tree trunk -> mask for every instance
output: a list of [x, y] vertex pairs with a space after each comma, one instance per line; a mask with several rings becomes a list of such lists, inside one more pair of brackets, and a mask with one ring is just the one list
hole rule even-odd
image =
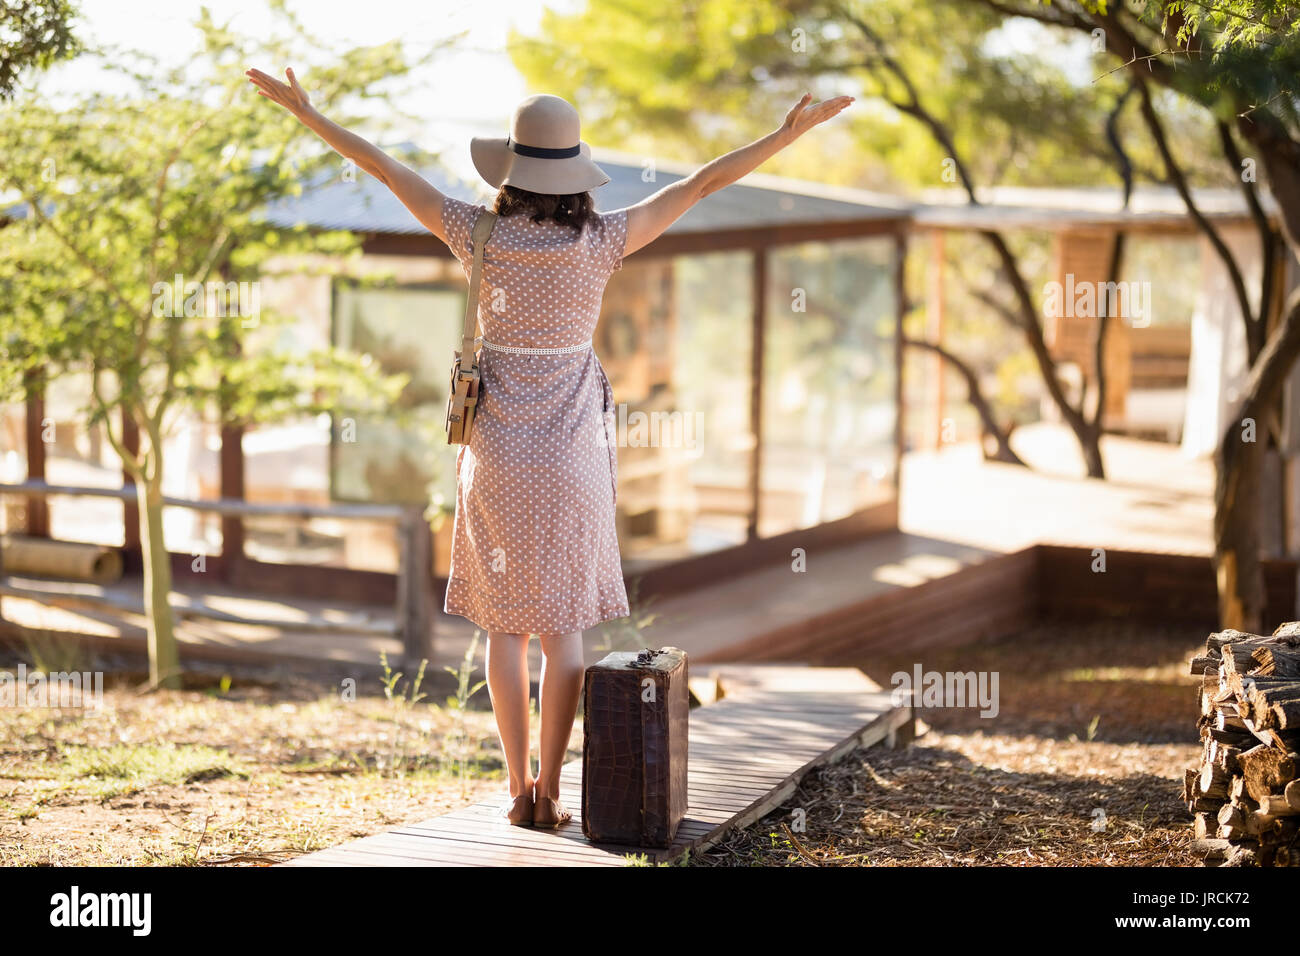
[[1100, 445], [1100, 440], [1102, 433], [1100, 425], [1094, 426], [1083, 425], [1073, 428], [1081, 450], [1088, 477], [1100, 479], [1105, 479], [1106, 475]]
[[[966, 382], [968, 400], [980, 417], [982, 425], [981, 449], [985, 457], [1001, 462], [1028, 467], [1009, 445], [1010, 428], [1004, 429], [998, 425], [992, 406], [983, 394], [975, 371], [954, 353], [937, 344], [925, 340], [906, 337], [902, 340], [905, 346], [932, 351], [955, 368]], [[994, 438], [996, 449], [991, 457], [982, 438], [989, 435]]]
[[136, 482], [140, 518], [144, 581], [144, 603], [148, 621], [147, 627], [150, 686], [177, 689], [181, 686], [181, 674], [169, 598], [172, 582], [170, 560], [164, 539], [160, 449], [151, 449], [156, 464], [150, 477]]
[[[1250, 368], [1242, 400], [1221, 435], [1215, 455], [1216, 470], [1214, 536], [1221, 627], [1257, 633], [1264, 630], [1265, 594], [1260, 556], [1261, 538], [1258, 496], [1268, 434], [1267, 417], [1283, 393], [1284, 381], [1300, 352], [1300, 289], [1292, 291], [1283, 310], [1280, 327], [1268, 339], [1264, 349]], [[1247, 417], [1256, 423], [1255, 441], [1244, 441], [1240, 430]]]
[[1263, 441], [1237, 442], [1229, 462], [1221, 449], [1216, 456], [1215, 513], [1214, 527], [1215, 539], [1214, 559], [1218, 589], [1220, 626], [1252, 633], [1262, 633], [1265, 598], [1260, 560], [1259, 507], [1253, 492], [1258, 486], [1263, 456]]

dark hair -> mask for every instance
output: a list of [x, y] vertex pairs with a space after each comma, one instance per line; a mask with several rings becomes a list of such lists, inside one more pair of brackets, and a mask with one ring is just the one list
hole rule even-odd
[[501, 216], [525, 214], [536, 223], [551, 219], [561, 224], [571, 226], [580, 232], [594, 215], [594, 205], [590, 192], [566, 195], [536, 193], [507, 184], [501, 187], [495, 199], [492, 211]]

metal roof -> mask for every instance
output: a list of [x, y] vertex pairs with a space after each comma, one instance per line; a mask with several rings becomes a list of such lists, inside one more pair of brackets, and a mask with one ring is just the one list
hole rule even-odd
[[[1134, 188], [1127, 211], [1122, 206], [1122, 193], [1117, 187], [1000, 187], [976, 191], [980, 204], [969, 204], [965, 191], [956, 187], [927, 190], [913, 209], [913, 220], [916, 226], [956, 229], [1058, 229], [1085, 226], [1174, 226], [1191, 230], [1196, 228], [1178, 192], [1171, 186], [1140, 185]], [[1241, 189], [1200, 188], [1191, 190], [1196, 207], [1210, 220], [1246, 220], [1250, 214]], [[1261, 204], [1267, 215], [1276, 216], [1276, 204], [1265, 189], [1259, 190]]]
[[[755, 173], [701, 200], [667, 229], [669, 236], [786, 226], [901, 219], [921, 228], [974, 229], [1059, 229], [1091, 226], [1195, 228], [1173, 187], [1143, 185], [1135, 188], [1128, 211], [1121, 208], [1120, 190], [1113, 187], [1001, 187], [977, 191], [981, 204], [971, 205], [959, 187], [925, 190], [917, 201], [861, 190]], [[377, 234], [424, 235], [428, 233], [385, 186], [359, 170], [353, 183], [336, 176], [306, 184], [302, 196], [282, 198], [268, 205], [264, 213], [272, 224]], [[688, 164], [656, 162], [653, 182], [643, 179], [644, 159], [622, 153], [597, 149], [592, 156], [612, 180], [593, 192], [597, 208], [606, 211], [633, 205], [697, 168]], [[483, 183], [455, 179], [435, 159], [416, 165], [417, 171], [442, 192], [469, 202], [489, 202], [493, 192]], [[1250, 216], [1240, 189], [1193, 189], [1196, 205], [1212, 220], [1245, 220]], [[26, 218], [25, 202], [6, 206], [0, 200], [0, 220]], [[1259, 189], [1260, 201], [1268, 215], [1276, 217], [1277, 205], [1266, 189]]]
[[[791, 225], [907, 218], [913, 205], [901, 199], [862, 191], [752, 173], [736, 183], [701, 200], [667, 229], [668, 235]], [[283, 198], [267, 206], [266, 217], [275, 224], [387, 234], [424, 234], [428, 233], [385, 186], [360, 171], [352, 183], [336, 179], [307, 186], [301, 196]], [[593, 158], [610, 177], [611, 182], [592, 191], [598, 209], [606, 211], [634, 204], [671, 183], [686, 177], [695, 167], [656, 162], [653, 181], [643, 181], [643, 163], [634, 157], [607, 151], [593, 151]], [[468, 202], [488, 202], [492, 194], [484, 184], [473, 184], [451, 179], [442, 165], [431, 163], [416, 167], [418, 172], [442, 192]]]

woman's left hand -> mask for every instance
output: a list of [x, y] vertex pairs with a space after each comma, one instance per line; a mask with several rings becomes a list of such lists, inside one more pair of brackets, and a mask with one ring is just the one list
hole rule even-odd
[[252, 83], [258, 87], [258, 95], [264, 96], [285, 108], [296, 116], [305, 113], [311, 106], [308, 94], [297, 82], [293, 69], [289, 67], [285, 71], [290, 83], [286, 84], [257, 69], [248, 69], [245, 74]]

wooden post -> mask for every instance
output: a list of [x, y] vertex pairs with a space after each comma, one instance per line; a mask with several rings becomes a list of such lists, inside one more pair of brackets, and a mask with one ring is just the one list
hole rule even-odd
[[764, 353], [767, 300], [768, 252], [766, 246], [758, 246], [753, 249], [752, 270], [751, 375], [750, 429], [753, 441], [749, 459], [749, 480], [751, 503], [746, 536], [748, 542], [759, 538], [759, 516], [762, 490], [763, 399], [764, 391], [765, 358]]
[[[931, 257], [929, 280], [930, 285], [928, 299], [929, 308], [927, 333], [930, 341], [938, 345], [943, 345], [945, 318], [944, 280], [945, 276], [945, 237], [942, 229], [934, 229], [930, 231]], [[933, 447], [938, 450], [943, 444], [943, 424], [945, 401], [945, 367], [943, 358], [936, 353], [930, 356], [930, 372], [933, 383], [932, 400], [934, 404], [933, 427]]]
[[908, 247], [908, 235], [905, 227], [901, 227], [895, 236], [894, 271], [895, 317], [895, 445], [895, 458], [893, 480], [895, 503], [896, 507], [901, 495], [901, 472], [906, 438], [905, 433], [904, 402], [905, 398], [904, 381], [905, 354], [904, 339], [904, 321], [907, 313], [906, 262]]
[[[244, 458], [242, 448], [243, 426], [226, 426], [221, 428], [220, 457], [220, 496], [224, 499], [245, 500]], [[221, 518], [222, 561], [222, 575], [227, 584], [238, 584], [244, 556], [244, 523], [242, 517], [236, 514], [223, 514]]]
[[424, 505], [412, 505], [405, 508], [403, 516], [397, 526], [400, 552], [397, 584], [396, 623], [403, 640], [405, 665], [408, 671], [419, 666], [421, 660], [433, 660], [432, 579], [431, 569], [432, 553], [432, 533], [424, 514]]
[[[27, 481], [46, 480], [46, 452], [42, 424], [45, 413], [44, 386], [35, 372], [28, 372], [26, 378], [26, 424]], [[26, 501], [26, 521], [25, 534], [34, 537], [49, 537], [48, 503], [40, 496], [27, 496]]]

